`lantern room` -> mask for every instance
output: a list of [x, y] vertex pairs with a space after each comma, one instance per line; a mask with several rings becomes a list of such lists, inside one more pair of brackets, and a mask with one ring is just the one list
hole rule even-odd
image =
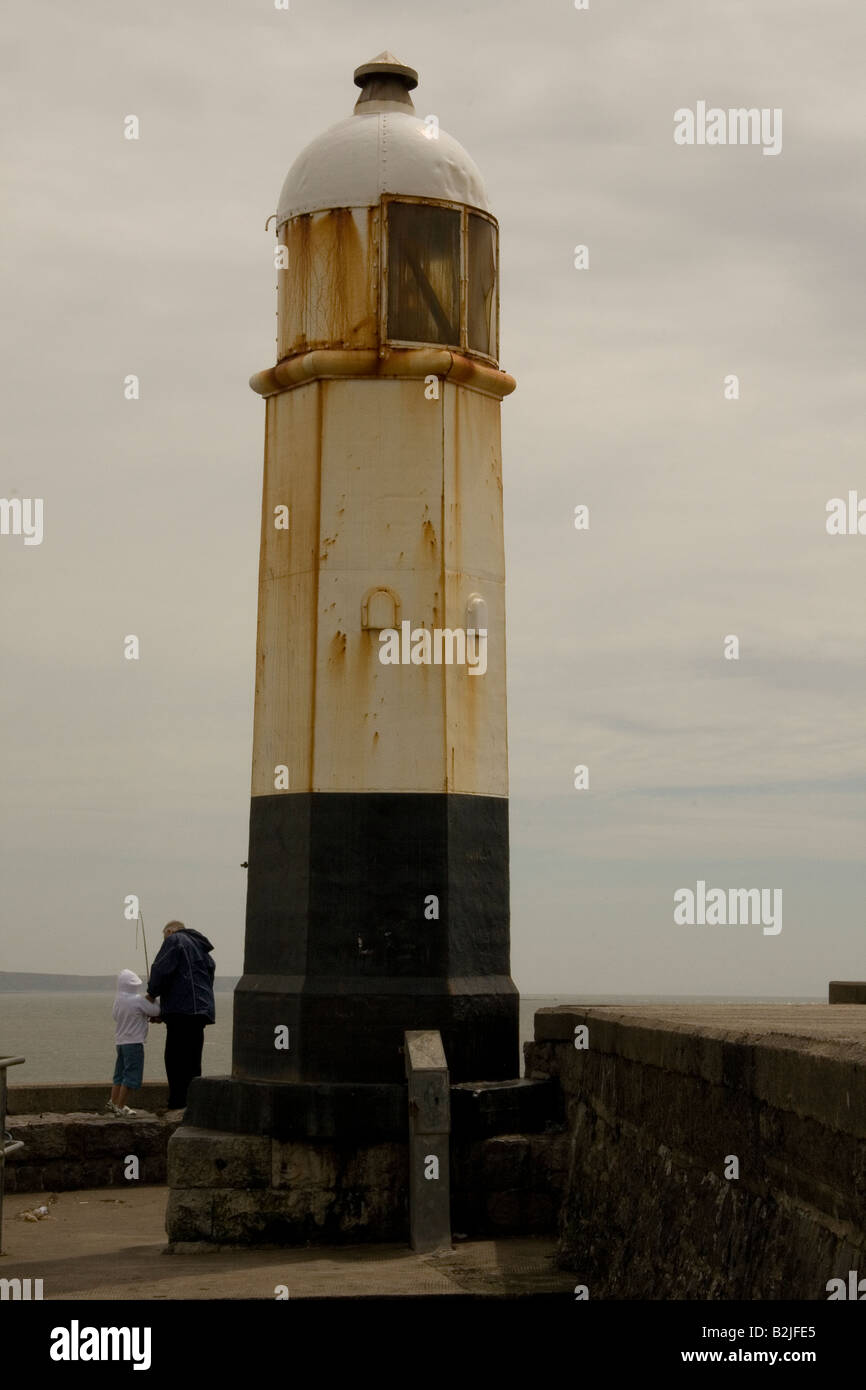
[[375, 349], [382, 355], [392, 349], [440, 346], [494, 366], [498, 363], [498, 225], [490, 213], [480, 172], [463, 147], [439, 127], [436, 116], [418, 117], [410, 95], [418, 80], [416, 72], [385, 53], [357, 69], [353, 78], [361, 90], [352, 115], [317, 137], [298, 157], [285, 180], [276, 217], [278, 242], [286, 248], [278, 281], [278, 362], [319, 348]]

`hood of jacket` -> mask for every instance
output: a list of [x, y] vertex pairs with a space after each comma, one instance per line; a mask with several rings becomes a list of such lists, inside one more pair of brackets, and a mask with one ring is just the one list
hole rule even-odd
[[118, 974], [116, 992], [119, 995], [128, 995], [137, 993], [142, 985], [142, 980], [133, 970], [125, 969]]
[[184, 928], [183, 933], [189, 937], [193, 938], [202, 948], [209, 952], [213, 951], [214, 947], [207, 937], [195, 929], [191, 928]]

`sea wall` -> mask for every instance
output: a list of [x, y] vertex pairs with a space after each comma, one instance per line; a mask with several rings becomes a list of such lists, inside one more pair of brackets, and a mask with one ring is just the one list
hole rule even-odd
[[[105, 1082], [86, 1083], [9, 1084], [7, 1088], [7, 1114], [11, 1116], [29, 1116], [41, 1114], [103, 1113], [111, 1090], [110, 1084]], [[145, 1082], [137, 1091], [130, 1091], [127, 1103], [132, 1107], [154, 1113], [166, 1110], [168, 1103], [168, 1087], [166, 1082]]]
[[827, 1299], [827, 1281], [866, 1269], [866, 1007], [847, 1005], [572, 1007], [540, 1010], [536, 1016], [535, 1042], [526, 1045], [527, 1076], [557, 1078], [564, 1094], [569, 1135], [569, 1168], [560, 1221], [559, 1259], [593, 1299]]

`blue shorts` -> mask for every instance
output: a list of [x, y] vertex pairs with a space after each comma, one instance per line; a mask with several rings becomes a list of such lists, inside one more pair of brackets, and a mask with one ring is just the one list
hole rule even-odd
[[134, 1091], [142, 1086], [144, 1063], [144, 1043], [132, 1043], [117, 1045], [116, 1050], [117, 1057], [113, 1079], [113, 1085], [122, 1085]]

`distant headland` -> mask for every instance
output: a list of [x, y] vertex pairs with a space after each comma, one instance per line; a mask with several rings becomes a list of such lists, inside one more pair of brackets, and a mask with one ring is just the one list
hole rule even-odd
[[[80, 975], [33, 972], [0, 972], [0, 994], [36, 992], [114, 992], [117, 975]], [[214, 988], [221, 992], [233, 991], [239, 977], [234, 976], [218, 977], [214, 981]]]

